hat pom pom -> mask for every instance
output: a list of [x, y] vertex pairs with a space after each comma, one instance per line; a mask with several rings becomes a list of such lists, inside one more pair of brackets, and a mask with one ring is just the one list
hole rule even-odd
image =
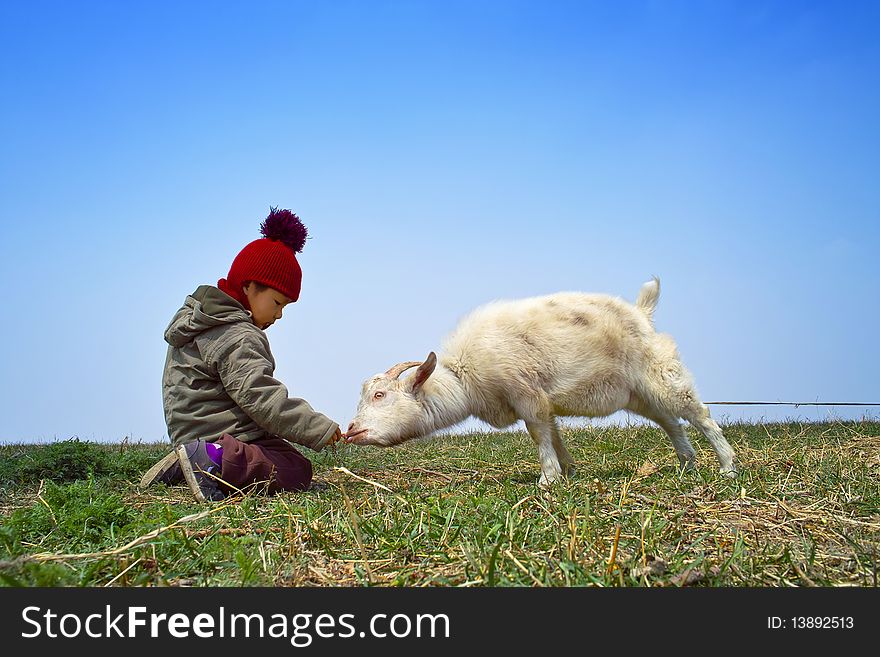
[[297, 253], [301, 252], [307, 236], [307, 230], [297, 215], [289, 210], [270, 207], [270, 212], [266, 219], [261, 225], [261, 233], [268, 239], [280, 241]]

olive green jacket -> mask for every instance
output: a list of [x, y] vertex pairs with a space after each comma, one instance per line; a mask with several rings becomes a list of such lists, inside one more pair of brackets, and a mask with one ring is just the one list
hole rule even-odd
[[186, 298], [184, 305], [174, 316], [164, 334], [168, 347], [163, 377], [163, 398], [165, 417], [170, 439], [175, 446], [199, 439], [213, 440], [226, 433], [246, 442], [273, 436], [278, 436], [316, 450], [322, 450], [334, 435], [339, 425], [314, 410], [305, 400], [289, 397], [287, 388], [274, 377], [275, 363], [266, 334], [254, 324], [248, 311], [237, 301], [216, 287], [203, 285]]

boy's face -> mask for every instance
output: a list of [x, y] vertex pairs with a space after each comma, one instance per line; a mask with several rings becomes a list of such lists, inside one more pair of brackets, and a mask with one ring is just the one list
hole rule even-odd
[[281, 318], [283, 309], [292, 300], [282, 293], [270, 287], [259, 289], [256, 283], [251, 281], [244, 288], [244, 292], [249, 302], [253, 323], [264, 331], [277, 320]]

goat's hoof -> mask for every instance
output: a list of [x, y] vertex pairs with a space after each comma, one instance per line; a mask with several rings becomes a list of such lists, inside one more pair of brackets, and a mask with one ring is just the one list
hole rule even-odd
[[735, 467], [726, 468], [721, 470], [721, 472], [726, 478], [733, 479], [737, 478], [738, 473]]
[[539, 489], [540, 488], [543, 490], [547, 490], [551, 489], [554, 484], [561, 477], [559, 476], [551, 479], [545, 478], [543, 475], [538, 482]]

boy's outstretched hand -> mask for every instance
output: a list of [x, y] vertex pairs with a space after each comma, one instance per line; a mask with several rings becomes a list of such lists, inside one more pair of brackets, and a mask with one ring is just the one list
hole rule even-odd
[[345, 435], [338, 426], [335, 433], [331, 438], [327, 444], [335, 448], [336, 443], [337, 443], [345, 438]]

